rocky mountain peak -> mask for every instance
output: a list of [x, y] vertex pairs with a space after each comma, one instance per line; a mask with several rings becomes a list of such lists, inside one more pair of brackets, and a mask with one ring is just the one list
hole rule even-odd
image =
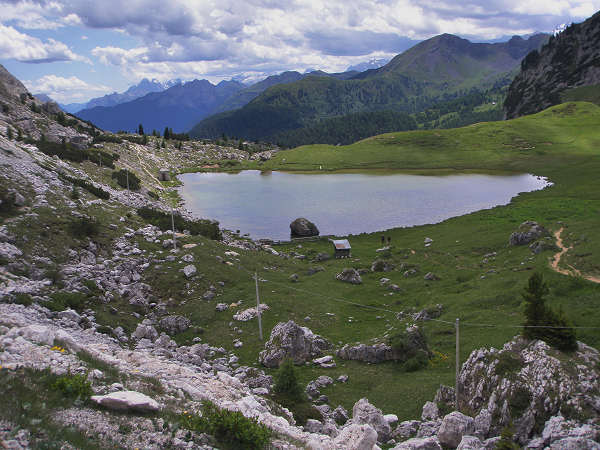
[[554, 105], [561, 103], [561, 94], [568, 89], [583, 86], [592, 85], [600, 83], [600, 48], [597, 43], [600, 36], [600, 11], [580, 24], [572, 24], [563, 31], [552, 36], [548, 42], [539, 52], [535, 50], [528, 54], [521, 63], [521, 72], [516, 76], [511, 85], [504, 106], [506, 118], [514, 118], [524, 115], [535, 113]]
[[19, 98], [21, 94], [29, 95], [29, 92], [25, 86], [16, 78], [3, 66], [0, 63], [0, 95], [14, 97]]

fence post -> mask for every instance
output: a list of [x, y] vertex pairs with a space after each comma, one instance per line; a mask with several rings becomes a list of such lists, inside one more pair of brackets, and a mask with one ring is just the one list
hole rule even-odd
[[456, 336], [456, 346], [455, 353], [456, 351], [455, 384], [455, 407], [458, 412], [459, 410], [459, 373], [460, 369], [459, 340], [460, 342], [459, 333], [459, 318], [456, 318], [455, 326]]
[[259, 336], [261, 341], [263, 340], [263, 336], [261, 319], [260, 302], [259, 297], [258, 280], [257, 271], [255, 271], [255, 277], [254, 275], [255, 281], [256, 292], [257, 308], [257, 313], [259, 328]]

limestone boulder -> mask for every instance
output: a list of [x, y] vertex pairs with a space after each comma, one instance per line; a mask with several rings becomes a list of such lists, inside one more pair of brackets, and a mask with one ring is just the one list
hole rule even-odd
[[137, 326], [136, 330], [132, 334], [132, 338], [136, 340], [147, 339], [151, 341], [155, 341], [159, 335], [156, 329], [151, 325], [142, 323]]
[[377, 440], [380, 442], [387, 442], [391, 436], [391, 429], [390, 424], [386, 421], [382, 411], [371, 404], [369, 402], [365, 397], [356, 402], [353, 408], [352, 423], [357, 424], [369, 424], [377, 433]]
[[455, 448], [459, 445], [464, 435], [472, 435], [475, 430], [474, 419], [457, 411], [454, 411], [443, 418], [441, 426], [437, 433], [438, 439], [442, 445]]
[[165, 317], [159, 321], [159, 325], [160, 329], [171, 335], [179, 334], [185, 331], [190, 328], [191, 324], [190, 320], [182, 316], [178, 315], [171, 315]]
[[511, 234], [509, 240], [509, 244], [512, 246], [522, 245], [526, 245], [548, 234], [547, 230], [536, 222], [534, 221], [527, 221], [522, 223], [519, 227], [519, 229]]
[[328, 349], [331, 345], [327, 340], [320, 336], [313, 333], [309, 328], [299, 326], [293, 321], [277, 323], [271, 333], [269, 340], [265, 345], [265, 349], [259, 353], [259, 360], [264, 366], [273, 368], [278, 366], [287, 358], [291, 358], [295, 364], [302, 364], [322, 355], [324, 350]]
[[315, 224], [311, 222], [305, 218], [297, 218], [290, 224], [291, 236], [294, 237], [306, 237], [317, 236], [319, 235], [319, 231]]
[[439, 441], [434, 437], [429, 437], [425, 438], [413, 438], [403, 442], [395, 446], [390, 450], [442, 450]]
[[144, 394], [134, 391], [118, 391], [106, 395], [96, 396], [92, 396], [91, 400], [95, 403], [110, 409], [122, 411], [139, 411], [144, 412], [159, 411], [159, 404], [154, 400]]
[[336, 275], [336, 279], [340, 281], [352, 284], [362, 284], [362, 279], [359, 272], [353, 268], [344, 268], [341, 272]]
[[378, 433], [369, 425], [367, 424], [353, 424], [344, 428], [335, 439], [333, 443], [335, 449], [354, 450], [373, 450], [376, 445]]

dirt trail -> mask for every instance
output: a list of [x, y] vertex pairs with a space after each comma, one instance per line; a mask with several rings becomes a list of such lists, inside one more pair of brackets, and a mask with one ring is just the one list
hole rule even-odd
[[553, 270], [564, 275], [575, 276], [581, 277], [585, 279], [596, 283], [600, 283], [600, 277], [588, 275], [582, 275], [581, 272], [570, 265], [569, 266], [571, 270], [566, 269], [562, 269], [558, 266], [563, 255], [569, 251], [573, 247], [566, 247], [563, 243], [561, 236], [561, 234], [564, 228], [562, 227], [553, 234], [556, 240], [556, 244], [561, 250], [553, 256], [555, 257], [551, 260], [551, 266]]

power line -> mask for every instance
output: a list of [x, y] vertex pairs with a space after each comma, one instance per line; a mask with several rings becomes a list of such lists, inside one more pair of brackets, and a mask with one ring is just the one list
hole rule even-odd
[[[263, 279], [263, 281], [282, 286], [288, 289], [310, 295], [314, 295], [341, 303], [364, 308], [398, 315], [400, 312], [384, 308], [367, 305], [336, 297], [332, 297], [327, 295], [298, 288], [276, 281]], [[534, 328], [561, 329], [587, 329], [600, 330], [600, 327], [572, 326], [556, 326], [540, 325], [536, 326], [532, 325], [527, 326], [523, 325], [501, 325], [478, 323], [466, 322], [460, 321], [461, 325], [473, 326], [474, 327], [497, 328], [511, 329]], [[429, 320], [449, 325], [455, 328], [455, 322], [431, 318]], [[253, 272], [252, 272], [238, 264], [237, 267], [242, 270], [253, 276]]]

